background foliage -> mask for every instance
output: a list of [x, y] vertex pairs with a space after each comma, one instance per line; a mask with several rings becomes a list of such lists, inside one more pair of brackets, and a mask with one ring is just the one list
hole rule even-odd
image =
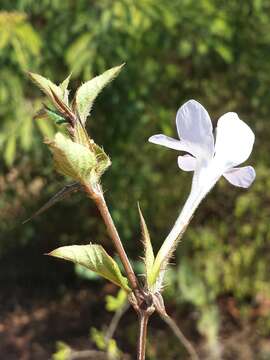
[[199, 209], [177, 252], [175, 263], [170, 273], [166, 291], [169, 304], [179, 307], [189, 305], [190, 312], [196, 312], [197, 330], [215, 344], [221, 327], [220, 302], [224, 297], [232, 299], [240, 323], [252, 320], [260, 336], [270, 335], [270, 287], [270, 227], [269, 128], [270, 108], [270, 2], [261, 0], [240, 1], [196, 0], [90, 0], [65, 1], [55, 0], [2, 0], [0, 16], [0, 167], [0, 231], [1, 283], [27, 285], [41, 283], [57, 287], [73, 277], [73, 267], [42, 258], [41, 254], [63, 244], [101, 242], [110, 250], [111, 246], [94, 206], [89, 205], [79, 194], [60, 204], [40, 218], [23, 226], [21, 222], [64, 184], [64, 180], [53, 172], [51, 157], [41, 140], [45, 136], [52, 136], [55, 127], [50, 123], [31, 119], [44, 100], [41, 94], [28, 80], [25, 71], [29, 70], [40, 73], [56, 82], [60, 82], [72, 71], [72, 87], [115, 65], [127, 62], [119, 77], [96, 100], [88, 130], [111, 157], [113, 165], [102, 179], [114, 218], [130, 255], [137, 262], [142, 250], [138, 242], [140, 234], [136, 202], [140, 202], [150, 229], [156, 251], [166, 235], [187, 195], [190, 184], [190, 175], [180, 172], [177, 167], [175, 153], [147, 143], [148, 136], [161, 132], [175, 137], [174, 117], [177, 109], [187, 99], [194, 98], [200, 101], [209, 111], [214, 121], [226, 111], [236, 111], [256, 132], [256, 142], [251, 163], [256, 166], [257, 180], [249, 191], [234, 189], [222, 180]]

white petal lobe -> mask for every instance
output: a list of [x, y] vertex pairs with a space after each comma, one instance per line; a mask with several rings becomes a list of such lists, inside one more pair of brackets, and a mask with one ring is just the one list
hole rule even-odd
[[225, 169], [229, 169], [242, 163], [248, 159], [252, 150], [255, 138], [254, 134], [248, 125], [240, 119], [236, 113], [230, 112], [220, 117], [217, 124], [217, 133], [215, 149], [215, 157], [219, 162], [223, 164]]
[[254, 168], [250, 166], [245, 166], [247, 167], [234, 168], [225, 172], [223, 175], [231, 184], [238, 187], [247, 188], [252, 184], [255, 179], [256, 175]]
[[178, 164], [179, 168], [185, 171], [194, 171], [196, 167], [196, 163], [197, 161], [193, 156], [187, 155], [183, 155], [185, 156], [178, 156]]
[[192, 153], [192, 148], [188, 145], [190, 144], [186, 144], [183, 142], [167, 136], [163, 134], [158, 134], [150, 137], [148, 141], [152, 143], [160, 145], [173, 149]]
[[204, 107], [201, 104], [194, 100], [190, 100], [178, 109], [176, 119], [176, 123], [178, 134], [180, 139], [191, 144], [194, 148], [196, 152], [197, 157], [205, 156], [210, 157], [214, 154], [214, 141], [212, 123], [208, 113]]

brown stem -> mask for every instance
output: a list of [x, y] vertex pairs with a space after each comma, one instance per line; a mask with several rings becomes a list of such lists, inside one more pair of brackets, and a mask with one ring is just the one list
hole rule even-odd
[[95, 202], [100, 212], [106, 226], [108, 233], [112, 240], [123, 265], [128, 279], [135, 296], [139, 293], [139, 287], [137, 279], [131, 265], [124, 248], [119, 235], [109, 211], [100, 186], [96, 189], [93, 189], [90, 185], [85, 185], [85, 189], [87, 193]]
[[147, 333], [147, 328], [149, 317], [149, 313], [148, 315], [146, 311], [143, 311], [139, 313], [139, 333], [137, 349], [137, 360], [145, 360], [146, 347]]
[[186, 350], [189, 354], [191, 359], [194, 360], [199, 360], [199, 357], [195, 349], [191, 343], [185, 336], [174, 320], [170, 316], [166, 314], [167, 315], [161, 315], [161, 318], [164, 320], [174, 333], [175, 335], [182, 344]]

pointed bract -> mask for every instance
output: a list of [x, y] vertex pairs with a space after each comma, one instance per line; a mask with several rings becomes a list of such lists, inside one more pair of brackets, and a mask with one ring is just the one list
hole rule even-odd
[[82, 183], [88, 183], [91, 179], [91, 173], [94, 168], [97, 164], [95, 154], [91, 152], [89, 148], [80, 144], [74, 142], [70, 139], [61, 133], [57, 133], [53, 141], [48, 141], [46, 142], [52, 150], [56, 170], [60, 173]]
[[148, 288], [150, 288], [154, 281], [154, 279], [152, 279], [152, 270], [155, 258], [148, 229], [144, 218], [140, 208], [139, 203], [138, 204], [138, 208], [140, 219], [142, 234], [144, 249], [144, 260], [146, 277]]
[[46, 211], [57, 203], [63, 200], [71, 194], [78, 191], [82, 189], [82, 185], [80, 183], [76, 182], [75, 183], [69, 184], [65, 186], [59, 191], [48, 201], [38, 210], [29, 218], [22, 223], [24, 224], [40, 215]]

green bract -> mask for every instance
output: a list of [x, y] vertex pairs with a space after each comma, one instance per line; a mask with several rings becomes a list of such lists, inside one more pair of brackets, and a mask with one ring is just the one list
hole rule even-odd
[[144, 250], [144, 260], [145, 268], [146, 280], [149, 290], [154, 283], [155, 279], [153, 279], [152, 271], [155, 259], [153, 250], [149, 233], [147, 226], [140, 208], [139, 204], [138, 203], [138, 207], [140, 218], [141, 227], [143, 240]]
[[69, 177], [82, 183], [87, 183], [91, 180], [91, 176], [94, 169], [97, 164], [97, 160], [95, 155], [90, 149], [83, 145], [74, 142], [70, 139], [61, 133], [57, 133], [53, 141], [47, 141], [48, 144], [52, 151], [56, 170], [60, 173]]

